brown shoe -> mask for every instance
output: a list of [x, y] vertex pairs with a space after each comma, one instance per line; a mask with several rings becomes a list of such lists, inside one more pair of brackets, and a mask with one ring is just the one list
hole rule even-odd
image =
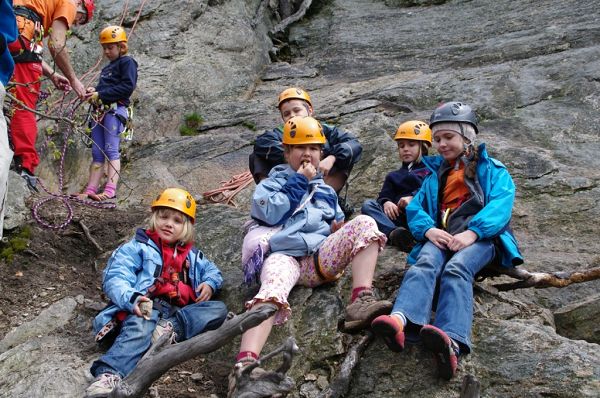
[[368, 327], [375, 318], [381, 315], [388, 314], [392, 311], [392, 303], [386, 300], [377, 300], [371, 290], [364, 290], [358, 294], [358, 298], [352, 303], [347, 306], [345, 310], [345, 318], [344, 327], [346, 331], [354, 331]]
[[403, 227], [398, 227], [391, 232], [389, 236], [389, 243], [397, 248], [401, 251], [406, 253], [410, 253], [416, 244], [416, 242], [414, 238], [409, 230]]

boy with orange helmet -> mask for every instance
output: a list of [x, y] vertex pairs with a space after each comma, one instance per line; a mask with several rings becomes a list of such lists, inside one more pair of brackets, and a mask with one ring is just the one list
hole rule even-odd
[[377, 200], [366, 200], [362, 207], [361, 213], [371, 216], [376, 220], [379, 230], [387, 235], [391, 244], [406, 252], [410, 252], [414, 244], [414, 240], [408, 228], [405, 209], [419, 189], [424, 179], [430, 172], [421, 161], [422, 157], [428, 154], [428, 149], [431, 145], [431, 130], [425, 122], [412, 120], [403, 123], [399, 126], [394, 138], [397, 142], [399, 159], [402, 163], [399, 169], [391, 172], [387, 175]]

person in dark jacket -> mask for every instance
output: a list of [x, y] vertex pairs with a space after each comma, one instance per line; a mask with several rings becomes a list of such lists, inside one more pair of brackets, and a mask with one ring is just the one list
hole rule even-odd
[[[418, 330], [424, 348], [433, 353], [440, 377], [448, 380], [456, 375], [459, 355], [469, 353], [472, 345], [470, 336], [473, 318], [473, 284], [476, 274], [492, 262], [504, 267], [514, 267], [523, 263], [517, 242], [511, 231], [510, 222], [515, 196], [515, 186], [509, 172], [502, 163], [488, 155], [484, 144], [476, 145], [478, 129], [476, 114], [469, 105], [459, 102], [448, 102], [435, 109], [430, 120], [434, 146], [440, 155], [424, 157], [423, 161], [432, 172], [424, 181], [421, 188], [406, 209], [410, 230], [419, 243], [412, 250], [407, 260], [410, 266], [405, 274], [390, 315], [382, 315], [372, 322], [373, 331], [382, 337], [391, 350], [400, 352], [404, 348], [405, 330]], [[435, 316], [432, 321], [432, 313], [435, 308]]]
[[[135, 89], [137, 80], [137, 63], [132, 57], [128, 56], [127, 37], [123, 28], [119, 26], [109, 26], [101, 31], [99, 39], [105, 56], [111, 62], [103, 68], [96, 88], [88, 88], [85, 98], [96, 106], [99, 116], [94, 122], [91, 134], [92, 144], [92, 160], [88, 182], [84, 192], [77, 196], [81, 199], [91, 198], [96, 201], [105, 201], [115, 197], [119, 178], [120, 166], [120, 148], [121, 134], [124, 130], [128, 115], [127, 108], [130, 102], [130, 97]], [[97, 193], [101, 178], [105, 171], [105, 161], [109, 162], [106, 168], [107, 179], [103, 192]]]
[[[351, 134], [335, 127], [322, 123], [323, 131], [327, 141], [323, 149], [323, 157], [318, 168], [324, 177], [324, 181], [333, 188], [339, 194], [346, 183], [353, 167], [360, 159], [362, 151], [362, 147], [356, 138]], [[249, 168], [257, 184], [268, 176], [269, 172], [274, 166], [285, 163], [284, 151], [282, 143], [283, 127], [281, 126], [266, 132], [256, 138], [253, 152], [249, 157]], [[281, 92], [278, 98], [278, 107], [284, 123], [294, 116], [314, 116], [314, 111], [310, 95], [304, 90], [293, 86]], [[343, 207], [347, 220], [351, 213], [351, 209]]]
[[428, 154], [428, 150], [431, 145], [431, 131], [425, 122], [412, 120], [403, 123], [399, 126], [394, 138], [397, 142], [399, 159], [402, 163], [399, 169], [391, 172], [387, 175], [377, 200], [366, 200], [362, 207], [361, 213], [370, 216], [376, 220], [379, 230], [386, 234], [390, 243], [406, 253], [410, 252], [415, 242], [408, 228], [405, 209], [419, 189], [425, 177], [431, 173], [422, 162], [422, 157]]

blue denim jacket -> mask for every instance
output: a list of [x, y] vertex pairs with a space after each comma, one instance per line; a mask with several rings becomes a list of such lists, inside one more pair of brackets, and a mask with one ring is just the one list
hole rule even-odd
[[[131, 314], [138, 296], [146, 294], [148, 290], [154, 283], [155, 279], [161, 275], [163, 262], [161, 252], [157, 245], [149, 238], [143, 229], [138, 229], [135, 238], [121, 246], [113, 252], [103, 273], [103, 290], [112, 302], [96, 316], [93, 323], [94, 333], [96, 333], [114, 317], [117, 312], [123, 310]], [[205, 258], [200, 250], [193, 248], [188, 254], [187, 258], [190, 264], [189, 275], [192, 286], [195, 290], [201, 283], [207, 283], [212, 289], [215, 294], [222, 285], [223, 279], [220, 271], [215, 264]]]
[[[497, 238], [501, 248], [501, 266], [512, 267], [523, 263], [523, 259], [518, 247], [517, 241], [508, 227], [511, 218], [515, 195], [515, 185], [506, 167], [499, 161], [490, 157], [485, 148], [485, 144], [480, 144], [479, 149], [479, 160], [477, 166], [477, 181], [483, 194], [484, 207], [468, 221], [467, 228], [477, 234], [479, 240]], [[439, 196], [439, 178], [438, 173], [444, 161], [442, 156], [427, 156], [422, 160], [433, 173], [426, 178], [420, 190], [415, 196], [406, 209], [409, 227], [415, 239], [422, 242], [413, 248], [407, 260], [409, 264], [414, 264], [426, 238], [425, 233], [433, 227], [437, 227], [440, 200]]]
[[283, 225], [282, 230], [272, 236], [269, 241], [271, 252], [277, 252], [297, 257], [307, 256], [314, 253], [323, 241], [331, 232], [330, 225], [333, 220], [342, 220], [344, 216], [342, 211], [338, 204], [337, 195], [332, 187], [326, 185], [319, 173], [310, 181], [303, 175], [298, 173], [286, 164], [275, 166], [271, 171], [268, 178], [261, 181], [254, 192], [251, 210], [251, 216], [262, 224], [269, 226], [276, 226]]

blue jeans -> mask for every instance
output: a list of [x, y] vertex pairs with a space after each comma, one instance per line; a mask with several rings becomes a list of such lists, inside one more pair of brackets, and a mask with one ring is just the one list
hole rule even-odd
[[401, 213], [395, 220], [391, 220], [385, 213], [382, 206], [375, 200], [370, 199], [365, 201], [361, 209], [362, 214], [372, 217], [376, 222], [379, 230], [387, 236], [396, 228], [401, 226], [408, 229], [405, 213]]
[[[120, 332], [110, 349], [101, 357], [92, 364], [90, 371], [94, 378], [103, 373], [110, 373], [125, 377], [134, 369], [138, 362], [151, 345], [151, 337], [161, 314], [158, 310], [153, 309], [150, 321], [132, 314], [128, 316], [122, 323]], [[227, 309], [224, 303], [220, 301], [207, 301], [190, 304], [177, 310], [173, 316], [166, 319], [172, 322], [177, 336], [177, 341], [182, 341], [190, 338], [206, 330], [212, 330], [218, 328], [225, 320], [227, 313]]]
[[433, 325], [443, 330], [447, 335], [461, 344], [461, 350], [466, 347], [465, 352], [470, 352], [471, 343], [470, 336], [473, 317], [473, 286], [474, 276], [492, 260], [495, 252], [493, 241], [483, 239], [457, 252], [440, 249], [430, 242], [426, 242], [419, 254], [416, 263], [410, 267], [405, 274], [391, 313], [397, 312], [402, 313], [411, 322], [417, 325], [424, 325], [429, 323], [431, 319], [433, 302], [436, 284], [439, 283], [439, 293], [434, 321]]

